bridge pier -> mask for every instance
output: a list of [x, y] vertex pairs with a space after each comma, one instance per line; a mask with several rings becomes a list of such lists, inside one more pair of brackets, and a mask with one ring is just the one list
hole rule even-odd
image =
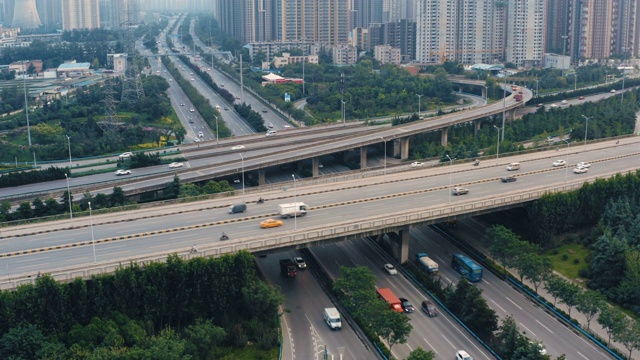
[[474, 121], [474, 136], [477, 136], [478, 133], [481, 128], [482, 123], [481, 119], [478, 119]]
[[406, 160], [408, 157], [409, 143], [409, 139], [410, 138], [407, 137], [394, 140], [393, 145], [393, 157], [398, 157], [403, 160]]
[[445, 127], [441, 129], [441, 146], [446, 147], [448, 142], [448, 131], [449, 127]]
[[393, 257], [401, 263], [405, 263], [408, 259], [409, 239], [409, 233], [410, 227], [405, 227], [400, 230], [396, 233], [388, 233], [387, 235], [391, 241], [390, 243]]
[[258, 169], [258, 182], [260, 186], [265, 185], [266, 183], [266, 175], [265, 177], [266, 172], [265, 168], [262, 168]]
[[361, 146], [360, 149], [360, 169], [366, 169], [367, 167], [367, 146]]
[[483, 86], [481, 90], [482, 97], [485, 99], [487, 99], [487, 88], [486, 88]]
[[319, 162], [319, 157], [313, 157], [312, 160], [312, 177], [316, 177], [319, 176], [319, 166], [320, 160]]

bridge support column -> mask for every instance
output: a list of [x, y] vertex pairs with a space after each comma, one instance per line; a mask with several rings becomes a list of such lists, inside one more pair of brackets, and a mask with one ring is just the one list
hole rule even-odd
[[487, 99], [487, 88], [483, 87], [482, 87], [481, 91], [482, 91], [481, 93], [483, 98], [486, 99]]
[[367, 146], [364, 146], [360, 147], [360, 169], [366, 169], [367, 167]]
[[397, 236], [390, 237], [394, 240], [393, 250], [395, 259], [402, 263], [406, 262], [408, 259], [409, 249], [409, 232], [410, 228], [407, 227], [400, 230]]
[[478, 133], [481, 128], [481, 123], [482, 125], [481, 119], [479, 119], [474, 121], [474, 136], [477, 136]]
[[266, 170], [263, 168], [259, 169], [258, 170], [258, 182], [260, 186], [265, 185], [266, 183], [266, 175], [265, 177]]
[[316, 157], [312, 158], [312, 177], [317, 177], [319, 174], [319, 157]]
[[405, 160], [408, 158], [409, 142], [409, 137], [405, 137], [405, 138], [396, 139], [393, 144], [393, 155], [394, 157], [398, 157], [398, 155], [400, 159]]
[[441, 146], [446, 147], [448, 142], [448, 127], [446, 127], [441, 129]]
[[516, 108], [514, 108], [510, 110], [508, 114], [507, 118], [512, 121], [515, 120], [516, 116]]

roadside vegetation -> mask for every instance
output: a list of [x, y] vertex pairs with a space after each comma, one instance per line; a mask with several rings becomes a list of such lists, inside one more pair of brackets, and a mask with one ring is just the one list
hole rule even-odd
[[283, 296], [278, 290], [261, 280], [256, 270], [254, 257], [245, 251], [219, 258], [197, 258], [185, 261], [172, 254], [165, 263], [151, 263], [144, 266], [133, 264], [121, 268], [112, 275], [100, 275], [86, 281], [79, 279], [67, 284], [61, 284], [46, 275], [37, 279], [35, 285], [23, 285], [15, 291], [0, 291], [0, 358], [7, 359], [260, 359], [275, 359], [278, 353], [279, 331], [278, 307], [283, 301]]

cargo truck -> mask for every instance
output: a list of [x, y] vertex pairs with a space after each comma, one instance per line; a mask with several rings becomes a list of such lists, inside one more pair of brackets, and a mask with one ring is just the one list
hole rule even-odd
[[279, 262], [282, 275], [289, 277], [295, 277], [297, 272], [297, 267], [295, 263], [290, 259], [281, 259]]
[[329, 327], [333, 330], [340, 330], [341, 328], [341, 320], [340, 315], [337, 309], [335, 308], [325, 308], [324, 311], [324, 318]]
[[438, 274], [439, 270], [439, 265], [433, 260], [428, 257], [428, 254], [424, 253], [417, 253], [416, 256], [416, 263], [419, 268], [431, 275], [433, 275]]
[[523, 95], [521, 94], [518, 94], [514, 95], [514, 100], [517, 101], [522, 101], [523, 97]]
[[388, 303], [393, 311], [403, 313], [404, 311], [402, 307], [402, 304], [398, 297], [389, 289], [387, 288], [378, 288], [377, 291], [380, 297]]
[[278, 212], [281, 217], [285, 218], [298, 217], [305, 216], [307, 212], [307, 207], [308, 207], [305, 203], [299, 202], [294, 203], [282, 204], [278, 204]]

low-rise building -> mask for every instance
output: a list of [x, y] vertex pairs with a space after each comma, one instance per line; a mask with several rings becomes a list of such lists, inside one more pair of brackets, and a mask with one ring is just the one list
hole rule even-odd
[[374, 58], [382, 64], [393, 64], [400, 65], [402, 57], [401, 54], [401, 49], [393, 47], [389, 45], [378, 45], [374, 47]]
[[296, 56], [291, 56], [290, 53], [283, 53], [281, 57], [274, 57], [273, 62], [274, 67], [279, 68], [286, 65], [305, 62], [306, 63], [318, 64], [318, 55]]

